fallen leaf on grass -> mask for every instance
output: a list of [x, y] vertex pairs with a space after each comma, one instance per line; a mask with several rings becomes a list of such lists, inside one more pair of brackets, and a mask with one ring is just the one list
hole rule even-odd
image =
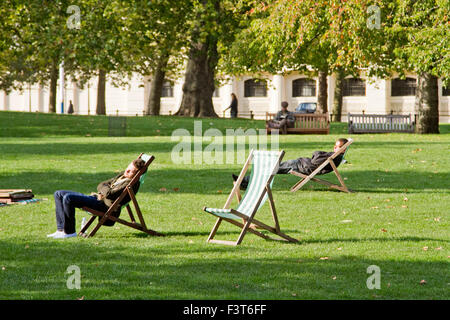
[[372, 207], [370, 208], [372, 209], [378, 209], [378, 206], [374, 206]]
[[434, 249], [436, 250], [442, 250], [442, 247], [438, 247], [436, 248]]
[[79, 298], [76, 299], [79, 300], [84, 300], [85, 297], [83, 296]]
[[438, 218], [434, 218], [434, 221], [439, 222], [441, 217], [436, 217]]
[[387, 232], [387, 230], [383, 228], [380, 230], [383, 232]]
[[175, 192], [179, 191], [179, 188], [173, 188], [173, 189]]
[[403, 208], [408, 208], [408, 206], [404, 205], [400, 206]]
[[403, 201], [408, 201], [408, 198], [406, 197], [404, 197]]
[[159, 191], [164, 192], [168, 191], [167, 190], [167, 189], [163, 187], [164, 188], [160, 188]]
[[351, 220], [342, 220], [341, 223], [350, 223], [353, 221]]
[[335, 276], [333, 276], [332, 279], [335, 280], [338, 278]]
[[416, 153], [422, 151], [422, 149], [420, 148], [413, 150], [412, 153]]
[[426, 246], [422, 248], [424, 249], [422, 250], [427, 251], [428, 250], [428, 246]]
[[427, 283], [426, 280], [421, 280], [420, 283], [421, 285], [425, 285]]
[[321, 257], [320, 260], [329, 260], [329, 257]]

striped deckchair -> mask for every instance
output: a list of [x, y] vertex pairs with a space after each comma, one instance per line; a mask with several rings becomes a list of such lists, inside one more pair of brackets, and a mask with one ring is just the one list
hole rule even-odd
[[[154, 159], [155, 157], [142, 153], [138, 157], [145, 161], [144, 167], [140, 169], [132, 179], [119, 197], [115, 200], [106, 213], [91, 209], [92, 208], [85, 207], [81, 208], [93, 215], [79, 233], [80, 236], [93, 237], [98, 230], [108, 219], [124, 225], [144, 232], [151, 235], [158, 236], [164, 236], [163, 234], [147, 228], [141, 211], [136, 198], [136, 195], [133, 190], [133, 187], [139, 180], [140, 186], [144, 183], [148, 167]], [[130, 201], [120, 207], [126, 207], [128, 213], [131, 221], [127, 221], [111, 215], [120, 204], [122, 200], [128, 193]], [[88, 235], [85, 233], [89, 227], [97, 217], [99, 217], [99, 221], [96, 226]], [[139, 220], [139, 224], [136, 220], [131, 209], [130, 202], [134, 205], [135, 210]]]
[[[331, 156], [309, 175], [307, 175], [291, 170], [289, 173], [296, 176], [302, 179], [294, 185], [290, 190], [291, 192], [295, 192], [304, 186], [308, 181], [313, 181], [344, 192], [350, 193], [353, 190], [348, 189], [339, 173], [335, 164], [333, 160], [340, 154], [344, 151], [343, 157], [340, 163], [346, 163], [345, 157], [353, 140], [354, 139], [349, 138], [348, 141]], [[337, 185], [325, 180], [314, 177], [328, 164], [330, 164], [332, 168], [340, 183], [340, 185]]]
[[[284, 155], [284, 151], [279, 152], [269, 151], [257, 151], [251, 150], [248, 158], [225, 204], [223, 209], [204, 207], [202, 209], [218, 218], [206, 242], [217, 243], [231, 245], [239, 245], [242, 241], [247, 231], [266, 239], [279, 240], [283, 240], [291, 242], [299, 241], [286, 235], [280, 231], [279, 224], [272, 194], [271, 187], [275, 173], [276, 174], [280, 161]], [[237, 241], [214, 240], [214, 237], [223, 219], [228, 222], [241, 228], [241, 232]], [[276, 227], [269, 226], [253, 218], [259, 209], [267, 199], [269, 199], [272, 216]], [[240, 200], [239, 193], [239, 187], [250, 165], [252, 163], [252, 171], [249, 183], [244, 196]], [[283, 239], [274, 239], [254, 229], [254, 225], [277, 235]], [[234, 196], [237, 196], [240, 201], [236, 209], [230, 208], [231, 203]], [[242, 218], [243, 223], [239, 222]]]

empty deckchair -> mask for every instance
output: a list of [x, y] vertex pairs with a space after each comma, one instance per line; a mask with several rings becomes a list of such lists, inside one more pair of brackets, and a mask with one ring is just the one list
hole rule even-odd
[[[292, 170], [288, 173], [297, 176], [302, 179], [294, 185], [289, 191], [294, 192], [301, 188], [310, 181], [313, 181], [327, 186], [334, 189], [349, 193], [352, 192], [345, 184], [335, 165], [334, 160], [339, 154], [344, 153], [342, 158], [341, 163], [346, 163], [345, 156], [350, 146], [354, 139], [349, 138], [347, 142], [310, 174], [306, 175]], [[333, 169], [333, 170], [339, 181], [340, 185], [334, 184], [328, 181], [317, 178], [314, 176], [318, 175], [323, 168], [328, 165], [329, 163]]]
[[[163, 236], [163, 234], [150, 229], [146, 226], [146, 224], [136, 198], [136, 195], [133, 190], [133, 186], [139, 181], [141, 187], [144, 182], [148, 167], [154, 159], [154, 156], [141, 153], [138, 158], [140, 158], [145, 161], [145, 165], [135, 175], [121, 194], [113, 203], [105, 213], [86, 207], [81, 208], [93, 215], [79, 233], [79, 235], [86, 237], [93, 237], [98, 230], [108, 219], [124, 225], [144, 232], [151, 235], [159, 236]], [[120, 204], [122, 200], [128, 194], [131, 200], [127, 203], [122, 205], [121, 207], [126, 207], [128, 213], [131, 221], [127, 221], [114, 216], [112, 214]], [[85, 233], [89, 227], [98, 216], [99, 221], [94, 229], [87, 235]], [[139, 224], [136, 220], [131, 209], [130, 202], [132, 203], [134, 207], [139, 220]]]
[[[283, 240], [291, 242], [299, 241], [286, 235], [280, 231], [279, 223], [271, 190], [271, 186], [280, 161], [284, 155], [284, 151], [279, 152], [269, 151], [257, 151], [251, 150], [250, 154], [225, 204], [223, 209], [205, 207], [202, 209], [218, 218], [207, 240], [208, 242], [232, 245], [239, 245], [242, 241], [247, 231], [266, 239], [279, 240]], [[214, 240], [214, 237], [220, 225], [223, 220], [237, 226], [242, 229], [237, 241]], [[253, 218], [259, 209], [267, 199], [269, 199], [271, 212], [276, 227], [269, 226]], [[234, 196], [238, 197], [240, 184], [248, 169], [252, 163], [252, 171], [249, 183], [245, 193], [238, 205], [236, 209], [230, 208], [231, 203]], [[283, 239], [274, 239], [256, 230], [251, 225], [253, 224], [272, 233]], [[242, 218], [244, 223], [240, 222]]]

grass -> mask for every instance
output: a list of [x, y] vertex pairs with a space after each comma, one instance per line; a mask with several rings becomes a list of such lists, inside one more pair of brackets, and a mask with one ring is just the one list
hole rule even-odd
[[[288, 190], [296, 181], [295, 177], [280, 175], [274, 181], [274, 197], [282, 231], [302, 241], [298, 245], [267, 241], [248, 233], [240, 247], [231, 247], [205, 243], [215, 219], [201, 210], [202, 206], [223, 206], [231, 187], [231, 173], [238, 173], [243, 165], [173, 164], [170, 152], [178, 142], [171, 139], [172, 130], [182, 127], [193, 133], [194, 120], [174, 117], [127, 117], [126, 137], [108, 137], [108, 117], [36, 114], [0, 111], [1, 135], [0, 188], [32, 188], [37, 198], [50, 199], [36, 204], [0, 207], [0, 299], [197, 299], [449, 299], [449, 234], [450, 178], [449, 167], [450, 125], [441, 125], [441, 135], [390, 134], [352, 135], [355, 141], [347, 156], [349, 163], [338, 168], [354, 194], [346, 194], [328, 190], [313, 184], [294, 194]], [[53, 191], [67, 189], [88, 193], [95, 191], [96, 185], [126, 166], [140, 151], [154, 154], [156, 158], [138, 195], [138, 199], [147, 222], [152, 228], [167, 235], [163, 238], [155, 238], [120, 225], [101, 228], [93, 239], [74, 238], [60, 241], [46, 239], [46, 234], [55, 231]], [[333, 124], [330, 135], [300, 135], [280, 136], [280, 147], [286, 151], [285, 160], [310, 155], [316, 150], [331, 150], [335, 139], [341, 136], [347, 137], [345, 124]], [[202, 129], [216, 128], [223, 132], [231, 128], [264, 128], [264, 121], [213, 119], [202, 119]], [[81, 290], [68, 290], [66, 283], [70, 275], [66, 272], [69, 265], [77, 265], [81, 272]], [[381, 289], [369, 290], [366, 285], [369, 265], [377, 265], [381, 271]], [[240, 231], [232, 225], [222, 224], [216, 238], [236, 240]], [[267, 203], [256, 216], [270, 224], [270, 212]], [[86, 213], [77, 210], [77, 231]], [[330, 173], [326, 179], [337, 181]]]

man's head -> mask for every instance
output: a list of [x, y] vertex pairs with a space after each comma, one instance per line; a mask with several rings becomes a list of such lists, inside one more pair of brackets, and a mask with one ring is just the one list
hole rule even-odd
[[127, 178], [131, 179], [138, 171], [139, 170], [144, 167], [145, 163], [145, 161], [139, 158], [130, 163], [126, 169], [124, 173], [124, 176]]
[[287, 111], [288, 106], [288, 102], [284, 101], [281, 103], [281, 107], [283, 111]]
[[[335, 152], [345, 144], [349, 141], [348, 140], [344, 138], [341, 138], [337, 140], [334, 146], [334, 152]], [[345, 150], [346, 149], [342, 150], [345, 151]]]

